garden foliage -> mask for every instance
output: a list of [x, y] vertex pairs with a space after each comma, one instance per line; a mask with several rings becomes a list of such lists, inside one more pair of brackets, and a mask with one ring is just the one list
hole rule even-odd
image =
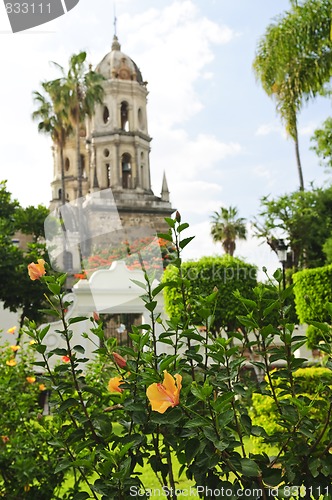
[[[199, 297], [211, 294], [214, 289], [219, 291], [215, 298], [214, 329], [226, 328], [230, 330], [234, 329], [240, 325], [237, 316], [246, 312], [243, 305], [233, 293], [238, 289], [245, 298], [253, 298], [253, 289], [257, 283], [257, 271], [256, 267], [230, 255], [226, 255], [222, 257], [204, 257], [196, 261], [182, 262], [181, 271], [182, 278], [186, 289], [187, 303], [192, 309], [191, 318], [198, 324], [202, 321], [198, 310], [196, 317], [196, 312], [200, 307]], [[181, 290], [176, 287], [165, 287], [164, 292], [166, 311], [171, 318], [180, 317], [183, 313], [183, 299]], [[179, 267], [172, 265], [167, 267], [163, 277], [163, 282], [171, 281], [178, 278], [180, 273]]]
[[[132, 346], [116, 346], [115, 339], [104, 339], [102, 324], [95, 316], [91, 330], [83, 335], [96, 344], [96, 361], [92, 366], [86, 357], [83, 346], [73, 342], [72, 324], [83, 318], [66, 319], [65, 312], [70, 306], [63, 291], [66, 275], [39, 277], [49, 291], [50, 312], [63, 323], [58, 333], [65, 341], [66, 348], [49, 349], [45, 343], [48, 327], [40, 328], [30, 320], [24, 331], [34, 342], [32, 347], [43, 359], [35, 365], [43, 372], [42, 383], [51, 391], [52, 417], [59, 430], [53, 438], [46, 437], [45, 441], [58, 458], [54, 473], [72, 478], [73, 485], [62, 495], [65, 500], [151, 498], [151, 489], [141, 476], [142, 467], [151, 469], [159, 480], [160, 494], [173, 500], [179, 500], [188, 496], [188, 489], [182, 496], [178, 486], [179, 476], [186, 477], [196, 489], [196, 497], [204, 499], [222, 497], [256, 499], [299, 498], [301, 493], [306, 499], [331, 498], [332, 458], [330, 451], [332, 444], [332, 393], [329, 378], [323, 376], [319, 385], [299, 383], [299, 369], [305, 370], [307, 360], [296, 357], [296, 350], [305, 343], [305, 337], [299, 335], [288, 319], [289, 306], [285, 305], [293, 287], [283, 290], [281, 270], [275, 273], [273, 282], [255, 285], [250, 299], [238, 291], [233, 293], [243, 308], [237, 319], [240, 326], [225, 332], [216, 327], [218, 305], [229, 297], [216, 289], [209, 293], [193, 292], [183, 271], [180, 252], [193, 238], [181, 237], [188, 226], [177, 213], [175, 219], [166, 219], [170, 229], [164, 236], [176, 246], [171, 263], [178, 271], [157, 286], [153, 286], [153, 277], [145, 271], [145, 281], [140, 283], [144, 305], [150, 317], [150, 324], [133, 327], [130, 336]], [[264, 422], [257, 424], [251, 416], [250, 405], [256, 394], [267, 397], [272, 401], [279, 428], [268, 430]], [[164, 321], [156, 312], [156, 296], [164, 289], [174, 289], [182, 302], [179, 315]], [[272, 453], [250, 451], [250, 440], [258, 436]], [[331, 345], [326, 342], [320, 346], [326, 356], [326, 369], [331, 373]], [[59, 361], [53, 371], [48, 368], [51, 356]], [[163, 326], [163, 333], [156, 337], [156, 324]], [[27, 487], [33, 488], [37, 480], [32, 476]], [[181, 465], [179, 471], [175, 466], [175, 460]]]
[[46, 387], [38, 376], [34, 373], [33, 365], [32, 346], [26, 345], [21, 347], [16, 345], [2, 347], [0, 354], [0, 497], [9, 500], [29, 499], [34, 500], [54, 500], [63, 498], [59, 495], [64, 476], [63, 472], [55, 470], [58, 464], [64, 457], [63, 451], [53, 448], [51, 444], [53, 437], [57, 435], [61, 427], [57, 427], [57, 419], [43, 415], [43, 403], [47, 394]]
[[294, 292], [295, 296], [295, 302], [297, 314], [301, 323], [309, 323], [313, 321], [318, 321], [323, 322], [329, 320], [329, 313], [326, 307], [326, 303], [332, 302], [332, 265], [322, 267], [313, 269], [305, 269], [294, 274], [293, 275], [293, 280], [295, 284]]

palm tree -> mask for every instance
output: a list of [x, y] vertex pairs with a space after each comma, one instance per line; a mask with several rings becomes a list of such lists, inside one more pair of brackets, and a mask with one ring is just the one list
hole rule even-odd
[[49, 134], [59, 149], [60, 155], [61, 177], [61, 201], [63, 205], [66, 201], [65, 186], [64, 151], [67, 139], [72, 132], [72, 127], [68, 119], [68, 116], [66, 110], [63, 106], [56, 109], [54, 102], [55, 100], [59, 101], [62, 91], [60, 85], [56, 90], [55, 85], [51, 86], [48, 82], [43, 82], [42, 85], [44, 93], [37, 91], [33, 92], [34, 101], [38, 104], [38, 109], [32, 113], [33, 120], [40, 120], [38, 124], [38, 132]]
[[296, 0], [291, 0], [291, 9], [273, 23], [269, 25], [264, 35], [259, 42], [253, 66], [256, 75], [266, 93], [276, 101], [276, 109], [285, 125], [287, 132], [294, 141], [297, 167], [299, 178], [300, 190], [304, 190], [302, 167], [300, 158], [298, 134], [298, 115], [303, 105], [304, 101], [322, 92], [325, 83], [330, 80], [332, 64], [332, 42], [330, 34], [330, 21], [332, 4], [331, 0], [308, 0], [300, 5]]
[[246, 223], [244, 218], [238, 217], [238, 208], [230, 206], [229, 208], [221, 207], [219, 212], [215, 211], [212, 217], [212, 221], [211, 234], [214, 242], [221, 242], [224, 250], [226, 254], [233, 256], [236, 246], [236, 239], [246, 239], [247, 234], [246, 229]]
[[[60, 69], [62, 76], [58, 79], [48, 83], [50, 88], [54, 88], [55, 102], [56, 109], [60, 109], [64, 106], [66, 107], [68, 118], [75, 132], [76, 142], [77, 168], [78, 190], [78, 198], [82, 198], [82, 171], [80, 147], [80, 134], [82, 127], [84, 127], [86, 118], [91, 118], [94, 113], [96, 103], [102, 103], [104, 94], [104, 89], [102, 83], [105, 77], [93, 71], [90, 66], [87, 72], [86, 65], [86, 60], [87, 54], [83, 51], [70, 57], [68, 70], [66, 73], [63, 67], [56, 63], [53, 63]], [[64, 91], [57, 95], [56, 90], [60, 88]]]

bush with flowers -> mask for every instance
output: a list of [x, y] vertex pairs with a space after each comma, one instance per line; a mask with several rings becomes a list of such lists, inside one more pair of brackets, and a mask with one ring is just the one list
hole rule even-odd
[[[50, 442], [59, 432], [56, 420], [44, 415], [43, 402], [47, 393], [47, 389], [41, 378], [37, 376], [33, 368], [34, 360], [31, 345], [14, 345], [4, 345], [0, 351], [0, 494], [0, 498], [11, 500], [29, 499], [34, 500], [47, 500], [62, 498], [59, 494], [64, 475], [62, 472], [54, 473], [55, 469], [63, 454], [51, 447]], [[14, 327], [7, 332], [14, 333]]]
[[[313, 418], [314, 412], [308, 410], [308, 400], [302, 396], [293, 373], [306, 365], [306, 360], [296, 357], [296, 349], [305, 343], [305, 338], [298, 335], [287, 317], [289, 309], [285, 304], [293, 288], [282, 289], [282, 272], [276, 271], [273, 282], [254, 286], [252, 299], [234, 292], [246, 311], [237, 318], [241, 327], [223, 334], [214, 328], [216, 302], [218, 290], [212, 289], [204, 295], [196, 295], [194, 312], [188, 300], [188, 278], [182, 273], [181, 252], [192, 238], [181, 237], [188, 226], [177, 213], [174, 219], [166, 218], [170, 231], [161, 236], [175, 245], [175, 251], [171, 259], [178, 272], [172, 279], [153, 287], [153, 275], [145, 270], [145, 282], [140, 284], [145, 307], [150, 316], [150, 324], [133, 327], [129, 335], [133, 346], [116, 346], [114, 339], [104, 339], [102, 324], [97, 318], [91, 318], [95, 325], [83, 335], [96, 344], [97, 363], [91, 366], [82, 345], [73, 343], [72, 324], [83, 318], [72, 318], [66, 321], [65, 312], [69, 305], [63, 291], [66, 275], [55, 277], [44, 273], [44, 266], [34, 270], [49, 292], [50, 313], [63, 322], [58, 334], [64, 339], [66, 348], [48, 350], [44, 342], [48, 328], [39, 329], [33, 321], [27, 324], [25, 332], [34, 342], [32, 346], [43, 358], [38, 364], [44, 371], [43, 381], [51, 390], [52, 415], [59, 428], [58, 434], [49, 442], [59, 458], [54, 472], [72, 476], [74, 484], [63, 498], [77, 500], [91, 499], [126, 500], [133, 498], [167, 497], [176, 500], [191, 496], [199, 498], [274, 499], [284, 497], [331, 498], [332, 466], [332, 425], [332, 394], [329, 385], [324, 388], [324, 418], [318, 422]], [[250, 417], [248, 402], [252, 394], [269, 395], [273, 400], [282, 432], [267, 433], [262, 425], [254, 425]], [[177, 300], [181, 301], [181, 315], [164, 322], [156, 312], [156, 296], [166, 287], [178, 290]], [[254, 435], [278, 451], [273, 458], [264, 452], [253, 454], [248, 443]], [[146, 484], [140, 471], [142, 466], [151, 468], [160, 483], [159, 493]], [[194, 486], [189, 490], [179, 492], [178, 483], [180, 474], [186, 476]], [[244, 351], [251, 353], [252, 377], [242, 377], [249, 360]], [[332, 369], [330, 344], [322, 345], [328, 357], [326, 367]], [[321, 398], [313, 397], [310, 401], [311, 410], [322, 405]], [[53, 371], [49, 367], [49, 359], [55, 356], [60, 360]], [[276, 323], [268, 323], [272, 311], [278, 311]], [[163, 333], [156, 337], [156, 323], [163, 325]], [[281, 366], [276, 372], [270, 368], [272, 364]], [[175, 466], [175, 456], [180, 466], [179, 471]], [[157, 350], [158, 343], [167, 348]], [[279, 391], [274, 390], [277, 378]]]

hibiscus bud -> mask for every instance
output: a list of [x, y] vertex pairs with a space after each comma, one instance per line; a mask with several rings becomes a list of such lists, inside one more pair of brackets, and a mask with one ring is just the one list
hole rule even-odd
[[176, 211], [175, 218], [178, 223], [182, 222], [181, 221], [181, 216], [179, 212], [180, 211]]
[[114, 361], [120, 368], [124, 368], [125, 367], [127, 363], [125, 359], [119, 354], [115, 352], [112, 352], [113, 357]]

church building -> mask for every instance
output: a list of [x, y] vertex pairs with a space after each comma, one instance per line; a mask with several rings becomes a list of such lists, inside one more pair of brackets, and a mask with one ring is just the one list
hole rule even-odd
[[[147, 100], [148, 91], [147, 86], [137, 65], [130, 57], [122, 52], [118, 37], [114, 35], [111, 50], [94, 69], [105, 78], [103, 103], [96, 105], [94, 116], [87, 123], [85, 129], [81, 133], [81, 177], [84, 211], [89, 215], [87, 224], [90, 238], [105, 232], [105, 227], [113, 225], [116, 230], [120, 226], [140, 236], [144, 235], [144, 228], [149, 228], [149, 232], [166, 232], [168, 227], [163, 218], [170, 217], [174, 210], [171, 206], [165, 172], [163, 178], [160, 196], [156, 196], [152, 190], [150, 170], [150, 148], [151, 138], [148, 131]], [[67, 203], [73, 204], [78, 197], [78, 177], [76, 155], [75, 136], [67, 141], [64, 151], [65, 189]], [[59, 148], [55, 144], [53, 148], [54, 164], [54, 177], [51, 185], [52, 193], [51, 210], [57, 209], [61, 204], [61, 165]], [[116, 207], [118, 222], [115, 222], [114, 207]]]

